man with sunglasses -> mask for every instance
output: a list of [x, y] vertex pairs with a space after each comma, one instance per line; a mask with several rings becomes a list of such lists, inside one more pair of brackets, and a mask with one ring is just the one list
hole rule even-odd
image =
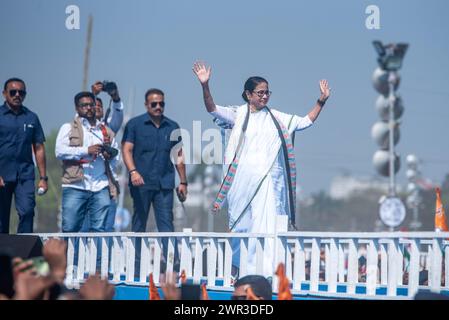
[[74, 101], [77, 114], [72, 121], [63, 125], [58, 132], [55, 149], [56, 157], [62, 161], [63, 172], [62, 181], [62, 232], [79, 232], [86, 216], [89, 220], [89, 232], [101, 232], [105, 230], [105, 221], [111, 199], [117, 191], [116, 182], [111, 172], [118, 162], [118, 155], [106, 152], [108, 145], [117, 150], [117, 145], [112, 131], [96, 119], [96, 113], [95, 96], [90, 92], [80, 92], [75, 96]]
[[18, 78], [12, 78], [5, 81], [3, 93], [5, 100], [4, 104], [0, 107], [0, 233], [9, 233], [10, 215], [10, 210], [13, 194], [15, 200], [15, 204], [19, 217], [17, 233], [32, 233], [35, 202], [35, 176], [33, 158], [33, 151], [40, 176], [38, 186], [44, 194], [47, 190], [46, 163], [44, 143], [45, 137], [38, 116], [23, 105], [27, 93], [24, 81]]
[[[181, 143], [181, 139], [171, 140], [172, 133], [179, 129], [179, 125], [164, 115], [165, 105], [163, 92], [158, 89], [149, 89], [145, 95], [145, 104], [147, 112], [130, 120], [126, 125], [122, 141], [123, 158], [130, 175], [129, 186], [134, 205], [134, 213], [132, 223], [132, 232], [145, 232], [150, 207], [153, 203], [157, 227], [159, 232], [173, 232], [173, 200], [175, 184], [175, 177], [174, 168], [175, 166], [181, 180], [178, 189], [181, 198], [185, 198], [187, 194], [187, 184], [185, 166], [181, 148], [176, 149]], [[166, 257], [168, 238], [163, 238], [164, 257]], [[136, 243], [136, 261], [138, 266], [138, 256], [140, 243]], [[175, 244], [175, 263], [177, 260], [177, 248]], [[171, 156], [175, 158], [172, 163]]]

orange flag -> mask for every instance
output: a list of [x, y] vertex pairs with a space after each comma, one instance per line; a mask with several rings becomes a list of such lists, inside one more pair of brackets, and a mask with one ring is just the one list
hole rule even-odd
[[202, 289], [201, 296], [201, 300], [209, 300], [209, 299], [205, 283], [204, 283], [202, 284], [201, 285], [201, 291]]
[[436, 188], [436, 199], [435, 220], [435, 231], [438, 232], [444, 232], [449, 231], [449, 229], [447, 225], [447, 222], [444, 209], [441, 198], [441, 192], [440, 188]]
[[161, 299], [156, 286], [154, 283], [153, 277], [153, 273], [150, 273], [149, 278], [149, 300], [161, 300]]
[[276, 275], [278, 276], [279, 285], [278, 290], [278, 300], [292, 300], [293, 298], [290, 290], [289, 281], [285, 273], [285, 267], [283, 263], [280, 263], [276, 271]]
[[246, 290], [247, 301], [248, 300], [261, 300], [260, 298], [256, 296], [252, 288], [250, 287], [249, 286]]
[[182, 270], [180, 277], [181, 283], [182, 284], [186, 283], [187, 279], [185, 270]]

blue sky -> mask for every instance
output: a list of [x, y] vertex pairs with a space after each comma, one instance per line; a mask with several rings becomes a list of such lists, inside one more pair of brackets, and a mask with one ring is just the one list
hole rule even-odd
[[[405, 108], [401, 126], [401, 139], [396, 149], [402, 156], [402, 168], [398, 175], [399, 182], [405, 182], [405, 154], [413, 153], [422, 158], [424, 175], [439, 183], [449, 171], [449, 147], [447, 130], [449, 89], [449, 25], [447, 21], [449, 1], [376, 1], [347, 0], [299, 1], [207, 1], [203, 0], [173, 1], [102, 0], [88, 1], [30, 1], [18, 0], [0, 2], [0, 36], [2, 44], [0, 64], [0, 79], [3, 83], [8, 77], [17, 76], [26, 80], [28, 92], [26, 104], [39, 115], [46, 133], [58, 128], [74, 115], [73, 95], [81, 89], [84, 51], [88, 14], [94, 15], [89, 81], [108, 79], [118, 83], [124, 102], [128, 102], [132, 87], [135, 91], [133, 115], [144, 113], [144, 92], [152, 86], [166, 91], [166, 114], [190, 131], [194, 120], [202, 121], [203, 130], [214, 126], [204, 109], [200, 87], [191, 70], [192, 63], [198, 58], [207, 61], [213, 68], [211, 87], [217, 104], [240, 104], [244, 81], [250, 76], [259, 75], [268, 79], [273, 94], [269, 104], [284, 112], [305, 115], [319, 96], [318, 80], [325, 77], [329, 80], [333, 93], [317, 123], [296, 137], [296, 149], [300, 183], [306, 194], [327, 188], [333, 176], [345, 170], [357, 175], [376, 176], [371, 159], [377, 147], [370, 135], [372, 125], [379, 119], [374, 104], [378, 94], [371, 84], [371, 76], [376, 66], [376, 56], [371, 42], [376, 39], [386, 42], [410, 42], [401, 73], [402, 80], [398, 91], [403, 98]], [[65, 7], [77, 4], [81, 14], [81, 30], [67, 30]], [[366, 7], [373, 4], [380, 8], [380, 30], [369, 30], [365, 27]]]

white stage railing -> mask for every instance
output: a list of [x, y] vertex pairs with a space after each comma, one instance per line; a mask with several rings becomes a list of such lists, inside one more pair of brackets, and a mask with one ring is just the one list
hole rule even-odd
[[[358, 298], [386, 298], [411, 297], [420, 289], [429, 289], [435, 292], [449, 291], [449, 233], [421, 232], [361, 233], [311, 232], [286, 232], [286, 220], [279, 220], [278, 234], [250, 234], [187, 232], [163, 233], [64, 233], [38, 234], [44, 241], [50, 238], [63, 238], [68, 242], [66, 284], [71, 287], [77, 287], [91, 274], [99, 272], [102, 277], [107, 277], [114, 283], [124, 283], [136, 285], [148, 285], [148, 275], [152, 272], [155, 283], [159, 284], [161, 272], [167, 274], [173, 271], [175, 244], [177, 238], [180, 261], [180, 271], [185, 270], [187, 277], [195, 282], [206, 281], [209, 289], [232, 290], [232, 256], [231, 239], [240, 239], [240, 255], [239, 278], [247, 274], [248, 241], [254, 238], [256, 242], [256, 273], [261, 274], [263, 269], [263, 258], [266, 253], [265, 240], [270, 238], [275, 240], [274, 254], [276, 265], [281, 262], [286, 265], [286, 273], [292, 284], [292, 293], [337, 297]], [[168, 259], [164, 270], [160, 270], [163, 237], [168, 239]], [[136, 251], [136, 241], [141, 238], [140, 261], [135, 271]], [[427, 273], [429, 282], [420, 281], [420, 274]], [[277, 277], [273, 274], [273, 290], [277, 292]]]

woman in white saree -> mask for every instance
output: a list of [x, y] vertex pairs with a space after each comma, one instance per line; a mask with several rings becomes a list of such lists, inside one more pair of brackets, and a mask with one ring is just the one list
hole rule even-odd
[[[295, 227], [296, 166], [295, 162], [292, 137], [295, 132], [310, 127], [317, 118], [330, 94], [330, 89], [326, 80], [321, 80], [319, 84], [321, 94], [316, 104], [305, 118], [280, 112], [267, 106], [271, 94], [266, 80], [260, 77], [251, 77], [246, 81], [242, 96], [246, 103], [237, 107], [223, 107], [215, 104], [209, 89], [209, 81], [212, 69], [198, 62], [193, 65], [193, 70], [202, 86], [204, 101], [207, 111], [214, 117], [233, 128], [225, 152], [225, 163], [228, 169], [213, 207], [215, 211], [219, 210], [226, 199], [228, 206], [230, 232], [275, 234], [276, 215], [289, 215], [291, 226]], [[265, 252], [263, 266], [263, 275], [272, 276], [275, 269], [273, 252], [274, 244], [274, 239], [265, 239]], [[256, 240], [251, 238], [248, 244], [247, 274], [256, 274]], [[240, 264], [239, 257], [239, 241], [233, 241], [233, 267], [238, 268]]]

